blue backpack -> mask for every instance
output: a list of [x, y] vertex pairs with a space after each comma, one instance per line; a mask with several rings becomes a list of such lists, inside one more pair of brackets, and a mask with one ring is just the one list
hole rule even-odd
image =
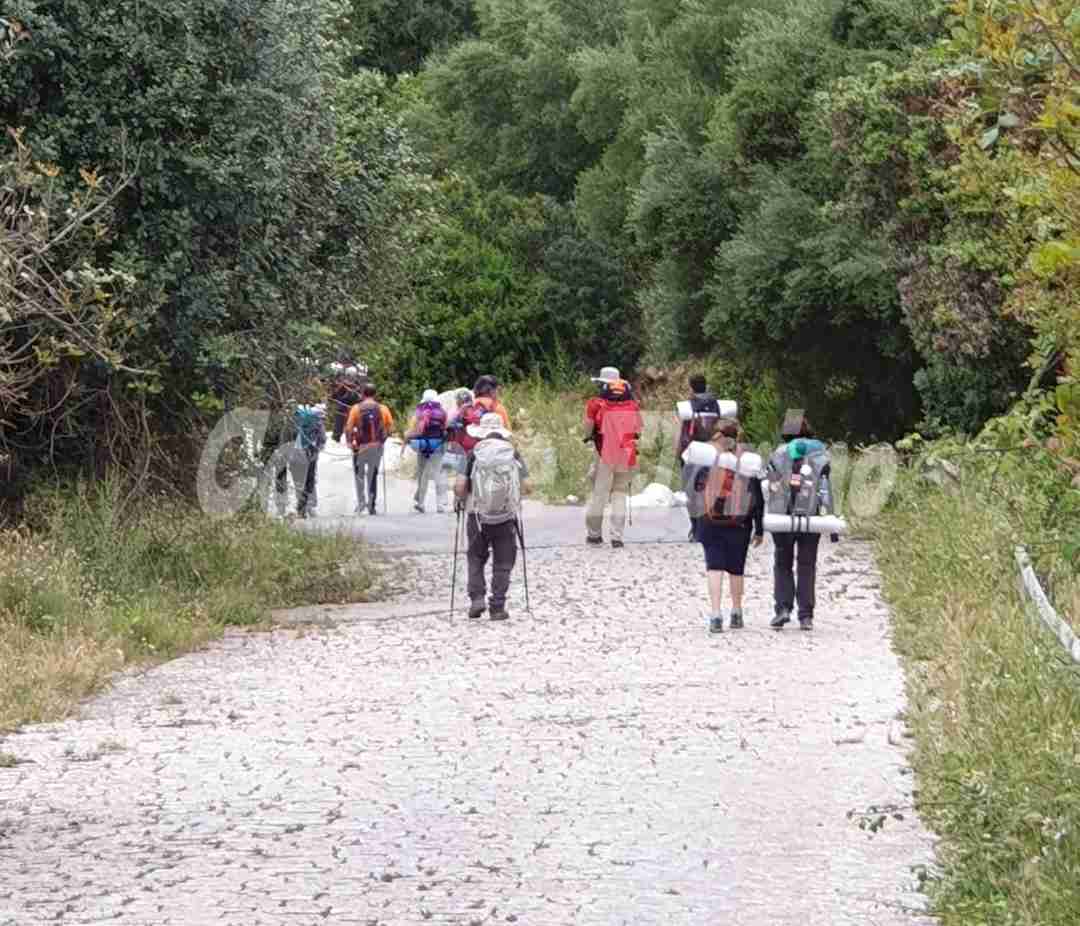
[[295, 418], [297, 430], [297, 445], [301, 450], [320, 450], [325, 442], [326, 413], [324, 408], [317, 406], [308, 406], [302, 405], [297, 407]]

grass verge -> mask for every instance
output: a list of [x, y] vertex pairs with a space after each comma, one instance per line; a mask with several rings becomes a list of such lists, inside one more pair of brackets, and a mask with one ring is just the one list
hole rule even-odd
[[121, 486], [108, 481], [95, 485], [42, 493], [31, 499], [28, 527], [0, 535], [0, 730], [60, 718], [125, 666], [165, 660], [203, 645], [229, 625], [252, 626], [267, 618], [270, 608], [307, 604], [366, 600], [372, 595], [373, 577], [359, 545], [347, 539], [299, 532], [257, 514], [215, 520], [184, 504], [170, 500], [144, 501], [133, 510], [125, 510]]
[[[929, 486], [910, 475], [902, 479], [890, 511], [878, 522], [875, 534], [886, 593], [896, 614], [896, 643], [908, 667], [909, 721], [915, 736], [914, 762], [919, 782], [918, 805], [924, 820], [940, 836], [938, 873], [929, 885], [935, 910], [945, 925], [1000, 924], [1011, 926], [1072, 926], [1080, 921], [1080, 671], [1068, 661], [1055, 641], [1027, 614], [1017, 586], [1013, 544], [1028, 537], [1023, 515], [1024, 485], [1014, 482], [1009, 499], [986, 491], [993, 478], [989, 466], [966, 467], [961, 484], [948, 490]], [[1043, 568], [1061, 575], [1061, 565]]]

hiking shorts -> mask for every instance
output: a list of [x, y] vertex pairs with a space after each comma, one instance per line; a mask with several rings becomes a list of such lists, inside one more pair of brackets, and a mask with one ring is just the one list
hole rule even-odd
[[726, 572], [734, 576], [743, 576], [752, 533], [751, 526], [722, 528], [709, 525], [706, 530], [699, 529], [699, 537], [703, 545], [707, 570]]

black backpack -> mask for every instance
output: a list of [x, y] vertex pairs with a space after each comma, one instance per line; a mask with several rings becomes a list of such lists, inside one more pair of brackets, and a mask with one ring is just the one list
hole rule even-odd
[[376, 402], [369, 405], [362, 405], [358, 424], [351, 436], [351, 443], [354, 448], [370, 445], [382, 444], [386, 437], [381, 408]]
[[688, 436], [690, 441], [707, 443], [713, 440], [720, 417], [720, 408], [718, 400], [711, 395], [693, 396], [691, 403], [693, 414], [688, 426]]

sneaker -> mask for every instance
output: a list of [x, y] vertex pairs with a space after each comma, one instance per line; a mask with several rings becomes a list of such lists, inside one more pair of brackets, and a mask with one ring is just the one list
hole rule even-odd
[[730, 616], [730, 627], [732, 630], [739, 629], [743, 629], [744, 625], [742, 611], [739, 609], [732, 609]]
[[723, 621], [722, 617], [715, 617], [710, 618], [709, 627], [709, 632], [715, 634], [723, 632]]
[[689, 527], [688, 537], [687, 538], [688, 542], [696, 542], [696, 532], [694, 526]]
[[587, 536], [586, 543], [590, 545], [603, 545], [603, 537], [597, 537]]
[[611, 544], [612, 548], [616, 549], [620, 549], [624, 547], [624, 542], [619, 539], [612, 539]]
[[373, 516], [377, 514], [376, 506], [373, 504], [369, 507], [368, 511], [369, 515]]
[[418, 513], [422, 514], [426, 513], [425, 512], [424, 506], [418, 503], [414, 503], [413, 509]]
[[473, 602], [468, 611], [468, 619], [477, 619], [481, 617], [486, 609], [486, 604], [482, 601], [477, 602]]
[[489, 619], [492, 621], [501, 621], [509, 619], [509, 614], [505, 607], [495, 607], [493, 606], [490, 611]]
[[770, 627], [777, 630], [782, 629], [791, 619], [791, 612], [787, 610], [782, 610], [777, 612], [773, 619], [770, 622]]
[[804, 631], [813, 631], [813, 621], [812, 617], [799, 617], [799, 623], [800, 629]]

